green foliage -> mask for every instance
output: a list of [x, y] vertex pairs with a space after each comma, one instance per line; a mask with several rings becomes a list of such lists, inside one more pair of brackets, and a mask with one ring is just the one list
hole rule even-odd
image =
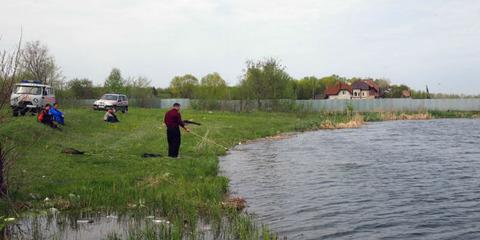
[[76, 78], [70, 81], [69, 81], [67, 85], [71, 93], [71, 96], [78, 99], [85, 99], [94, 98], [95, 96], [93, 86], [93, 82], [88, 79], [78, 79]]
[[321, 78], [320, 81], [322, 81], [326, 88], [337, 83], [338, 82], [347, 82], [348, 79], [344, 77], [340, 77], [340, 76], [334, 74], [334, 75], [329, 76]]
[[390, 88], [390, 84], [391, 84], [389, 80], [385, 79], [377, 79], [373, 81], [379, 86], [379, 87], [382, 92], [382, 90], [384, 91], [389, 89]]
[[403, 94], [401, 93], [405, 90], [409, 91], [410, 89], [408, 86], [404, 85], [391, 85], [388, 91], [388, 92], [385, 93], [385, 97], [388, 98], [402, 98]]
[[[135, 106], [146, 107], [151, 107], [154, 97], [154, 93], [150, 86], [151, 82], [145, 77], [138, 77], [136, 78], [130, 78], [125, 81], [125, 93], [127, 94], [131, 101], [135, 101]], [[157, 94], [158, 96], [158, 91]]]
[[374, 112], [364, 112], [366, 113], [362, 113], [362, 115], [364, 119], [364, 121], [369, 122], [376, 122], [383, 121], [384, 119], [382, 113]]
[[215, 72], [207, 75], [202, 78], [200, 86], [196, 88], [195, 95], [197, 100], [194, 104], [195, 109], [220, 109], [221, 102], [218, 100], [225, 100], [227, 96], [227, 85], [225, 81], [219, 74]]
[[116, 68], [113, 68], [111, 72], [105, 81], [104, 86], [105, 90], [111, 93], [123, 93], [124, 91], [124, 80], [122, 77], [120, 70]]
[[424, 91], [416, 91], [412, 90], [411, 93], [411, 97], [414, 99], [427, 99], [431, 97], [430, 94]]
[[323, 94], [326, 85], [314, 76], [308, 76], [310, 77], [305, 77], [297, 81], [295, 81], [296, 85], [296, 89], [295, 90], [297, 99], [315, 99], [316, 96]]
[[325, 89], [330, 86], [335, 84], [339, 81], [349, 81], [345, 78], [335, 75], [324, 77], [320, 79], [314, 76], [305, 77], [297, 81], [294, 81], [295, 87], [296, 99], [323, 99]]
[[227, 86], [227, 99], [232, 100], [238, 100], [243, 99], [241, 95], [241, 90], [240, 86]]
[[348, 115], [351, 116], [353, 115], [354, 107], [352, 102], [347, 102], [346, 105], [346, 110]]
[[158, 92], [158, 90], [154, 87], [152, 87], [152, 95], [156, 97], [159, 95]]
[[479, 118], [480, 116], [480, 112], [472, 112], [452, 111], [429, 111], [428, 113], [434, 118]]
[[294, 96], [293, 89], [291, 82], [292, 78], [286, 73], [284, 65], [283, 67], [278, 60], [272, 58], [261, 61], [254, 62], [252, 61], [248, 61], [244, 76], [240, 83], [241, 92], [240, 94], [243, 99], [256, 99], [259, 103], [261, 99], [275, 99], [290, 98]]
[[182, 76], [176, 76], [171, 80], [170, 87], [171, 92], [174, 97], [185, 98], [194, 98], [194, 95], [195, 91], [199, 84], [197, 78], [191, 74], [186, 74]]
[[225, 81], [219, 74], [215, 72], [215, 73], [208, 74], [201, 79], [200, 87], [198, 89], [198, 94], [195, 95], [197, 95], [199, 99], [214, 99], [218, 100], [221, 99], [225, 99], [225, 98], [227, 94], [227, 85]]

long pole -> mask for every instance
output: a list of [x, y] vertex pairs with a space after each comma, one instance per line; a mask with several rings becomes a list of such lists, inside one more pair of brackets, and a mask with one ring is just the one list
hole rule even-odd
[[195, 136], [205, 140], [206, 141], [218, 146], [224, 148], [222, 149], [228, 150], [228, 148], [210, 139], [205, 137], [205, 136], [198, 135], [197, 133], [191, 131], [188, 133], [190, 133]]

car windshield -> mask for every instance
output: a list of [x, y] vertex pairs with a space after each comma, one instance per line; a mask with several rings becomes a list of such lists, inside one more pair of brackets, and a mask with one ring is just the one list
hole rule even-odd
[[41, 87], [29, 86], [17, 86], [15, 90], [15, 93], [18, 94], [28, 94], [37, 95], [41, 95]]
[[117, 100], [117, 96], [116, 95], [112, 95], [106, 94], [102, 96], [101, 99], [104, 100]]

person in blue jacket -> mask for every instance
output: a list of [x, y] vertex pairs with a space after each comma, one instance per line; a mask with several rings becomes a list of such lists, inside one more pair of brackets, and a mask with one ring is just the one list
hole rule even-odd
[[50, 109], [50, 113], [53, 117], [55, 122], [57, 122], [59, 124], [64, 125], [64, 114], [59, 110], [58, 109], [58, 103], [55, 103], [53, 107], [53, 108]]

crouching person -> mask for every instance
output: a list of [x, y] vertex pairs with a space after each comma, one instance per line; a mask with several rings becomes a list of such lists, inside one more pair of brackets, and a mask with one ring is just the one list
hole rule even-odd
[[115, 112], [114, 109], [110, 108], [108, 108], [104, 116], [104, 121], [112, 123], [120, 122], [119, 121], [116, 115], [115, 116]]
[[54, 107], [50, 109], [50, 113], [53, 117], [54, 121], [59, 124], [64, 125], [64, 115], [58, 108], [58, 103], [56, 103], [52, 106]]
[[46, 104], [43, 110], [38, 114], [37, 119], [40, 122], [49, 126], [53, 128], [57, 128], [57, 125], [55, 124], [53, 116], [50, 112], [51, 108], [50, 104]]

